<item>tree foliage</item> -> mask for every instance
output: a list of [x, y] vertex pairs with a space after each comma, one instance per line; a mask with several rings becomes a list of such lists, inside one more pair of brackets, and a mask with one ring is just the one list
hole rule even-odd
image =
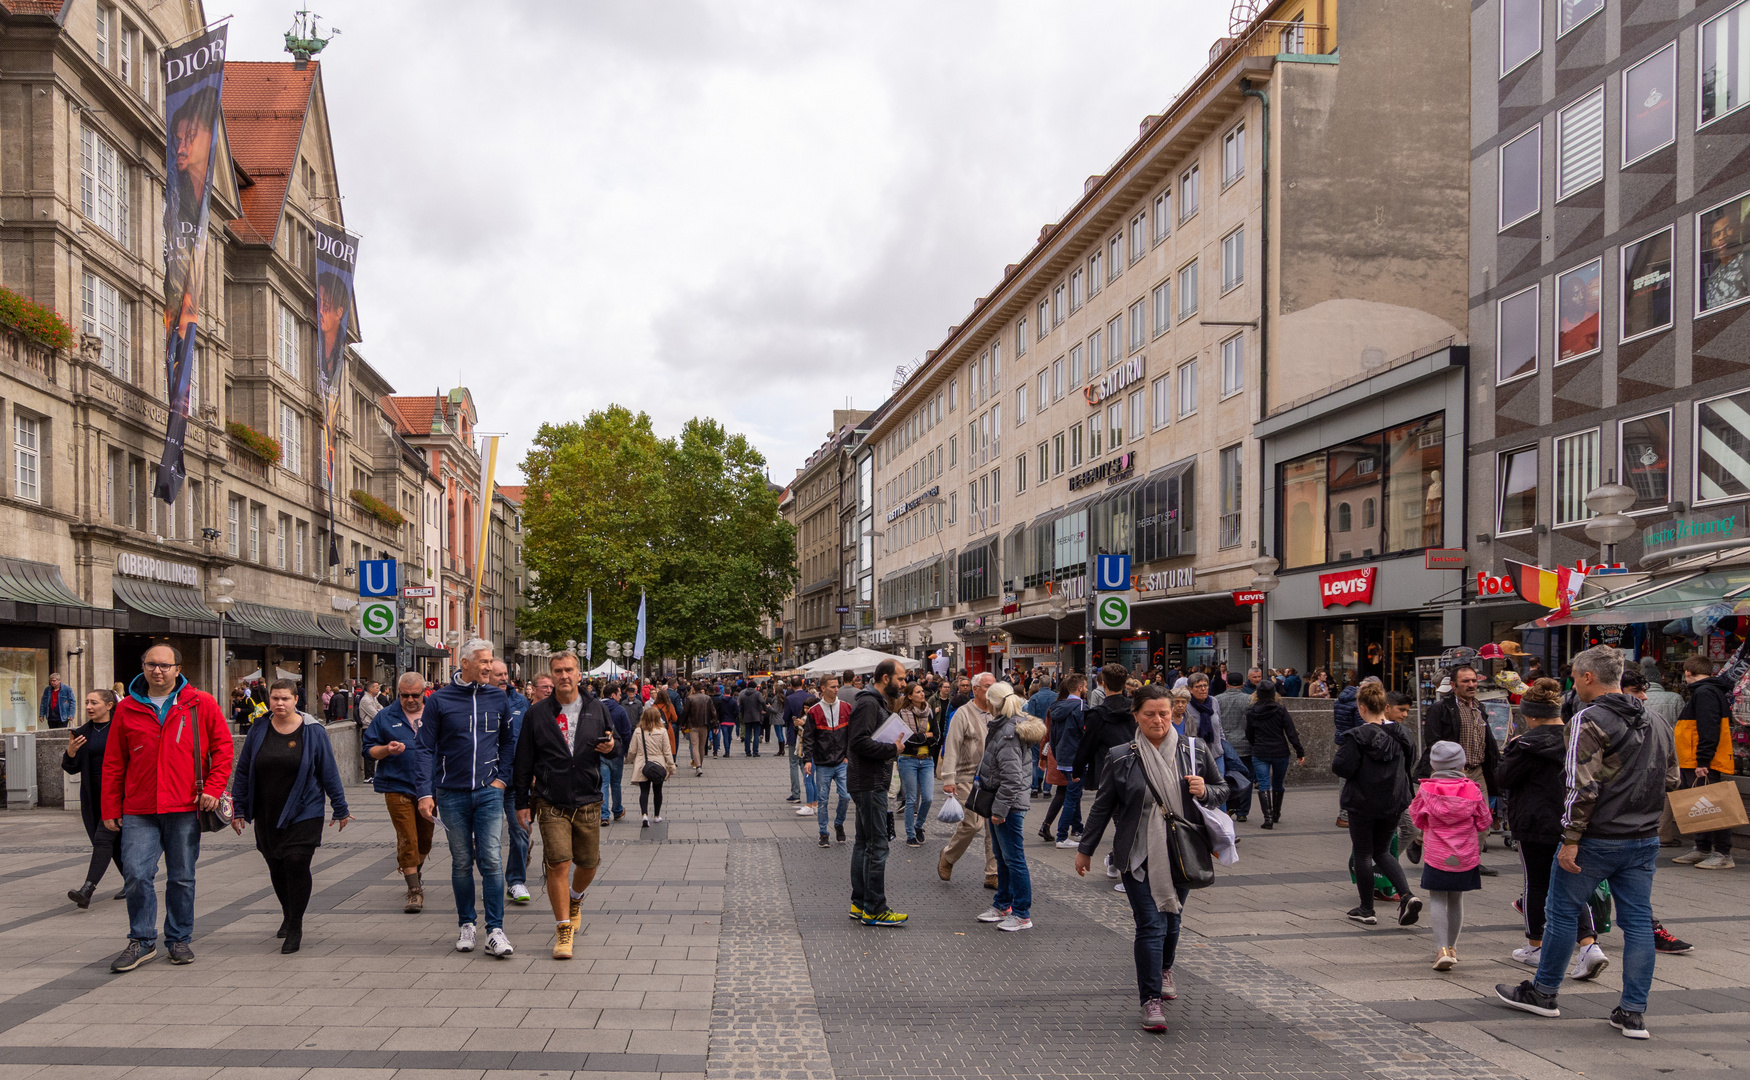
[[[519, 617], [526, 634], [552, 644], [585, 637], [587, 590], [594, 590], [596, 641], [634, 639], [640, 591], [648, 594], [647, 656], [690, 657], [711, 649], [730, 651], [761, 647], [761, 616], [776, 616], [795, 581], [794, 528], [779, 516], [777, 497], [764, 476], [764, 459], [741, 434], [730, 434], [713, 419], [692, 419], [674, 438], [657, 438], [649, 417], [616, 405], [590, 414], [581, 423], [543, 424], [525, 461], [525, 563], [530, 571], [529, 606]], [[593, 660], [606, 656], [598, 643]]]

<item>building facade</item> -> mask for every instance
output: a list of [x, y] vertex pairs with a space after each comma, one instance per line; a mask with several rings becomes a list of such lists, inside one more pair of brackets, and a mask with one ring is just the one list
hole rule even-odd
[[789, 487], [787, 499], [780, 502], [781, 513], [795, 526], [799, 582], [792, 603], [787, 605], [783, 655], [792, 663], [802, 663], [837, 650], [847, 637], [853, 643], [859, 630], [851, 526], [855, 506], [847, 505], [847, 494], [853, 484], [852, 455], [866, 434], [869, 410], [833, 410], [831, 434], [797, 472]]

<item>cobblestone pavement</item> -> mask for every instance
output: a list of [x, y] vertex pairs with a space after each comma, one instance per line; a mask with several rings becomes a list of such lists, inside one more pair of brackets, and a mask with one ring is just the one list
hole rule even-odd
[[[1245, 826], [1242, 861], [1189, 903], [1167, 1036], [1137, 1030], [1127, 906], [1101, 874], [1075, 878], [1069, 853], [1032, 840], [1035, 930], [1005, 935], [972, 919], [989, 901], [972, 863], [945, 885], [934, 875], [935, 846], [893, 849], [889, 898], [913, 919], [903, 930], [867, 929], [848, 920], [848, 846], [815, 847], [815, 821], [793, 815], [783, 758], [736, 756], [670, 782], [663, 825], [640, 831], [632, 786], [628, 817], [604, 834], [604, 865], [588, 896], [576, 960], [551, 960], [552, 920], [536, 873], [534, 903], [506, 911], [514, 958], [456, 954], [443, 834], [428, 864], [426, 913], [402, 915], [391, 833], [380, 799], [365, 788], [352, 793], [357, 825], [325, 840], [302, 953], [277, 953], [277, 909], [250, 837], [207, 836], [200, 865], [194, 966], [155, 963], [118, 978], [106, 966], [125, 939], [125, 905], [102, 898], [80, 913], [63, 896], [82, 876], [86, 847], [76, 814], [45, 810], [0, 816], [0, 1077], [310, 1080], [517, 1077], [780, 1078], [1198, 1075], [1419, 1080], [1482, 1077], [1663, 1079], [1750, 1068], [1750, 879], [1661, 868], [1654, 898], [1661, 919], [1699, 947], [1691, 957], [1660, 958], [1649, 1017], [1654, 1040], [1631, 1044], [1602, 1023], [1619, 987], [1615, 962], [1598, 985], [1563, 993], [1563, 1020], [1542, 1021], [1490, 1005], [1487, 987], [1526, 976], [1506, 955], [1523, 939], [1510, 903], [1520, 884], [1513, 855], [1489, 853], [1503, 873], [1470, 899], [1458, 970], [1433, 974], [1427, 929], [1357, 928], [1341, 917], [1354, 898], [1345, 873], [1346, 839], [1331, 828], [1334, 792], [1295, 791], [1284, 827], [1270, 834]], [[1604, 938], [1614, 962], [1621, 935]], [[1029, 812], [1030, 837], [1044, 804]]]

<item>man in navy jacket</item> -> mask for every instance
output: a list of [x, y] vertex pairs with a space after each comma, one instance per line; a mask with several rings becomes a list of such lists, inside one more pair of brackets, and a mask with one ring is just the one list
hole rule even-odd
[[424, 720], [417, 735], [420, 774], [418, 789], [420, 814], [445, 826], [452, 857], [452, 884], [460, 927], [456, 951], [472, 952], [476, 941], [474, 865], [479, 864], [487, 927], [486, 953], [508, 958], [514, 951], [503, 929], [504, 879], [499, 837], [504, 807], [503, 791], [509, 786], [514, 754], [508, 697], [489, 681], [487, 673], [494, 657], [491, 642], [473, 638], [460, 647], [458, 674], [426, 700]]
[[601, 755], [601, 785], [602, 789], [601, 824], [608, 825], [624, 816], [621, 784], [623, 772], [625, 749], [632, 735], [633, 726], [626, 707], [622, 702], [625, 695], [625, 684], [617, 681], [608, 683], [602, 702], [616, 737], [616, 746], [613, 752]]
[[396, 836], [398, 869], [406, 878], [407, 892], [404, 908], [405, 913], [419, 913], [423, 906], [422, 867], [432, 845], [433, 824], [417, 812], [417, 798], [420, 770], [416, 742], [425, 707], [425, 681], [419, 673], [409, 671], [398, 679], [396, 701], [376, 714], [365, 729], [361, 741], [364, 755], [377, 763], [371, 785], [383, 795]]

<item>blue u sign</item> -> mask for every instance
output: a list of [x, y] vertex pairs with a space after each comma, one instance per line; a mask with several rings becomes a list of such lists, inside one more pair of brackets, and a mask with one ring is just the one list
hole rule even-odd
[[397, 578], [396, 561], [392, 559], [384, 560], [361, 560], [358, 569], [359, 593], [360, 597], [393, 597], [397, 591]]
[[1127, 554], [1102, 554], [1097, 556], [1096, 580], [1096, 590], [1105, 592], [1118, 591], [1128, 591], [1130, 587], [1131, 556]]

